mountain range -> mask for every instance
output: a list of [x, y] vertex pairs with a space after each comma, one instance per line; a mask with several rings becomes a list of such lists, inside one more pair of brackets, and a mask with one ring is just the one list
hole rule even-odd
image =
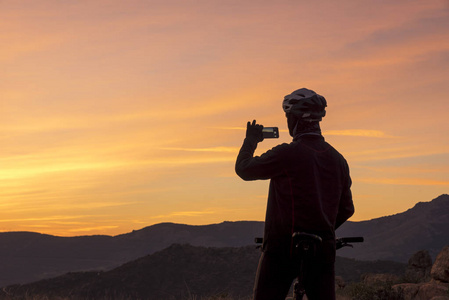
[[379, 259], [403, 262], [407, 262], [411, 255], [420, 250], [428, 250], [433, 260], [445, 245], [449, 245], [449, 195], [444, 194], [429, 202], [419, 202], [412, 208], [402, 213], [360, 222], [346, 222], [337, 230], [337, 235], [342, 236], [365, 236], [365, 242], [357, 245], [352, 249], [343, 248], [337, 253], [342, 256], [355, 258], [359, 260], [375, 260]]
[[[247, 299], [251, 298], [260, 251], [253, 246], [239, 247], [224, 247], [220, 248], [173, 244], [167, 248], [152, 254], [127, 263], [110, 271], [102, 272], [97, 271], [68, 273], [54, 278], [42, 280], [28, 284], [7, 286], [0, 290], [0, 299], [93, 299], [156, 299]], [[371, 272], [389, 273], [399, 275], [403, 274], [406, 265], [400, 263], [379, 261], [373, 262], [357, 261], [352, 259], [337, 257], [336, 265], [337, 275], [343, 277], [346, 282], [360, 280], [360, 275]]]
[[[161, 223], [128, 233], [116, 236], [101, 236], [61, 237], [29, 232], [10, 232], [0, 233], [0, 287], [17, 283], [25, 283], [57, 276], [68, 272], [91, 271], [106, 271], [169, 247], [174, 244], [189, 244], [193, 246], [212, 247], [216, 248], [253, 246], [254, 237], [262, 237], [264, 222], [241, 221], [199, 226], [168, 223]], [[421, 202], [405, 212], [394, 215], [361, 222], [346, 222], [337, 232], [337, 236], [365, 236], [365, 242], [354, 247], [339, 250], [338, 255], [359, 260], [390, 260], [405, 263], [411, 255], [417, 251], [425, 249], [434, 257], [443, 246], [449, 244], [449, 195], [442, 195], [429, 202]]]

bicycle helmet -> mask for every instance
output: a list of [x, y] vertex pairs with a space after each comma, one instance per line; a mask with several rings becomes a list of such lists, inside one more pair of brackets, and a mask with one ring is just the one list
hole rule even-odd
[[284, 97], [283, 104], [282, 104], [284, 112], [287, 114], [291, 114], [299, 119], [310, 122], [315, 121], [321, 121], [326, 114], [325, 107], [327, 106], [327, 102], [323, 96], [317, 94], [313, 91], [305, 88], [301, 88]]

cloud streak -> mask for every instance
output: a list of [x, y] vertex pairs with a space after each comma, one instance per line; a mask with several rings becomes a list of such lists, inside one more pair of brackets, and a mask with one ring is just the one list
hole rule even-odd
[[361, 137], [382, 138], [396, 138], [393, 136], [389, 135], [382, 131], [378, 130], [373, 130], [353, 129], [349, 129], [347, 130], [328, 130], [323, 132], [324, 135], [337, 136], [346, 136]]
[[376, 184], [399, 185], [422, 186], [449, 186], [449, 181], [437, 180], [428, 179], [422, 178], [373, 178], [375, 177], [368, 178], [363, 177], [355, 179], [360, 182], [368, 183], [372, 184]]
[[105, 230], [114, 229], [118, 228], [120, 226], [112, 225], [107, 225], [103, 226], [99, 226], [85, 227], [81, 227], [67, 230], [72, 233], [89, 232], [96, 231], [100, 231], [100, 232]]
[[232, 153], [238, 153], [239, 149], [240, 148], [234, 147], [219, 147], [199, 148], [178, 148], [172, 147], [174, 148], [165, 147], [167, 148], [160, 148], [163, 150], [177, 151], [194, 152], [216, 152], [221, 153], [219, 152]]
[[65, 220], [80, 219], [89, 218], [93, 216], [91, 215], [54, 215], [56, 216], [38, 217], [33, 217], [14, 219], [0, 219], [0, 222], [21, 222], [40, 221], [58, 221]]
[[150, 218], [157, 219], [165, 219], [173, 217], [199, 217], [201, 216], [214, 214], [217, 212], [213, 211], [180, 211], [178, 212], [173, 212], [168, 214], [153, 216]]
[[[323, 135], [338, 136], [345, 136], [362, 137], [385, 138], [395, 138], [394, 136], [386, 134], [386, 133], [380, 130], [355, 129], [347, 129], [343, 130], [329, 130], [323, 131]], [[247, 129], [244, 127], [211, 127], [213, 128], [225, 130], [234, 130], [243, 131]], [[282, 129], [279, 132], [288, 133], [288, 130]]]

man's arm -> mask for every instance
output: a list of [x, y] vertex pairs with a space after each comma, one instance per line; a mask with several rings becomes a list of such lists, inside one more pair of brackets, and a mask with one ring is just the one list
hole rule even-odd
[[278, 175], [280, 171], [279, 155], [273, 150], [268, 151], [259, 157], [258, 156], [254, 157], [254, 153], [257, 147], [257, 144], [263, 140], [263, 136], [262, 132], [263, 126], [256, 124], [254, 119], [253, 123], [248, 122], [247, 127], [247, 134], [239, 153], [236, 161], [235, 170], [238, 176], [245, 180], [268, 179]]
[[342, 194], [340, 199], [339, 210], [337, 215], [335, 229], [339, 227], [354, 214], [355, 210], [353, 203], [352, 197], [351, 186], [352, 182], [350, 177], [349, 174], [349, 168], [346, 163], [347, 171], [347, 177], [345, 187], [345, 189]]

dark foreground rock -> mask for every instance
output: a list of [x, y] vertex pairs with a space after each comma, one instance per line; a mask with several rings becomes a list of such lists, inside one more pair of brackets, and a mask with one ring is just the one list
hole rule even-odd
[[427, 250], [421, 250], [414, 254], [409, 260], [407, 269], [405, 274], [406, 280], [412, 283], [424, 282], [429, 280], [432, 267], [432, 260], [430, 255]]
[[433, 279], [441, 282], [448, 283], [449, 283], [449, 246], [446, 246], [438, 255], [434, 264], [432, 267], [431, 271], [431, 275]]
[[[438, 255], [430, 271], [431, 278], [428, 282], [414, 283], [404, 283], [393, 286], [393, 288], [397, 293], [401, 295], [401, 299], [408, 300], [449, 300], [449, 246], [445, 246]], [[421, 252], [416, 255], [417, 258], [425, 258], [416, 260], [415, 261], [425, 262], [421, 266], [422, 268], [418, 268], [418, 273], [414, 274], [421, 274], [423, 278], [418, 278], [418, 282], [428, 278], [427, 274], [427, 268], [423, 267], [427, 264], [425, 256]], [[425, 268], [426, 272], [422, 272]], [[412, 263], [414, 260], [411, 259]]]

